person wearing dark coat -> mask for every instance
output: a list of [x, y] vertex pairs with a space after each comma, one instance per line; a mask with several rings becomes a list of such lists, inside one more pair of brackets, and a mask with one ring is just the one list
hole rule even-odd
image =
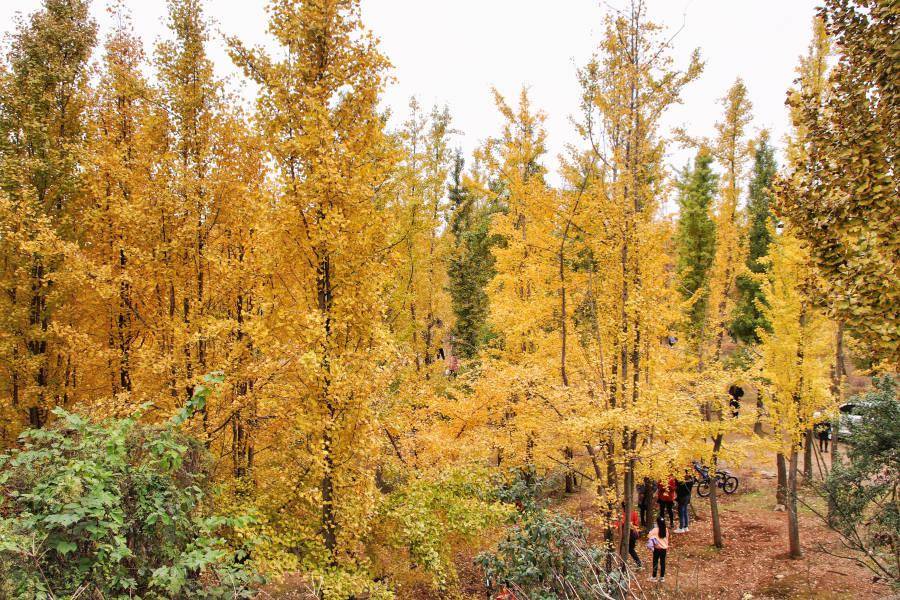
[[829, 442], [831, 439], [831, 434], [832, 428], [831, 423], [827, 421], [824, 421], [816, 424], [815, 428], [816, 434], [819, 441], [819, 452], [829, 453]]
[[684, 479], [677, 482], [676, 487], [676, 498], [679, 520], [679, 528], [674, 530], [675, 533], [683, 533], [689, 531], [689, 517], [688, 510], [690, 503], [692, 490], [694, 482], [693, 477], [685, 470]]
[[642, 482], [637, 485], [638, 498], [637, 505], [639, 510], [641, 527], [647, 530], [653, 521], [652, 508], [653, 502], [655, 495], [655, 483], [646, 476]]
[[744, 390], [739, 386], [733, 385], [729, 387], [728, 393], [730, 397], [729, 403], [731, 408], [732, 416], [736, 418], [739, 414], [740, 409], [741, 399], [744, 395]]

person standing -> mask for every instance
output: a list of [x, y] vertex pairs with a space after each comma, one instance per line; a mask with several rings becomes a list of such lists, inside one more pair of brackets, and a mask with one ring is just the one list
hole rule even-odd
[[656, 489], [654, 482], [648, 477], [644, 477], [642, 483], [637, 484], [638, 498], [638, 506], [640, 513], [640, 521], [641, 527], [649, 529], [652, 520], [652, 505]]
[[649, 532], [648, 537], [648, 548], [652, 548], [652, 574], [650, 578], [650, 582], [657, 581], [657, 572], [659, 572], [659, 582], [663, 584], [665, 580], [666, 562], [667, 551], [669, 547], [669, 539], [667, 535], [667, 530], [665, 518], [661, 515], [657, 518], [656, 527]]
[[[636, 543], [640, 536], [640, 523], [637, 511], [632, 510], [631, 515], [631, 526], [629, 530], [629, 538], [628, 553], [635, 562], [638, 569], [642, 569], [642, 563], [635, 547]], [[624, 532], [626, 509], [624, 501], [622, 504], [622, 513], [618, 523], [620, 534]]]
[[670, 527], [674, 529], [674, 507], [676, 483], [674, 477], [670, 476], [666, 482], [659, 482], [658, 486], [657, 497], [661, 518], [668, 514]]
[[684, 533], [689, 531], [689, 518], [688, 511], [691, 498], [692, 489], [694, 482], [693, 478], [687, 470], [685, 470], [684, 479], [677, 482], [676, 489], [676, 498], [679, 520], [679, 528], [674, 530], [675, 533]]
[[816, 430], [819, 441], [819, 452], [829, 453], [829, 443], [831, 436], [832, 427], [830, 422], [826, 421], [822, 421], [816, 425]]
[[728, 393], [730, 397], [729, 403], [731, 408], [732, 415], [735, 419], [739, 416], [741, 399], [744, 395], [744, 391], [739, 385], [731, 385], [728, 390]]

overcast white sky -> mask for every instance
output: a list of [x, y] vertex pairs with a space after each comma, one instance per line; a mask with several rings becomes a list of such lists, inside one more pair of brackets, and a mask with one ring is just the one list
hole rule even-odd
[[[422, 105], [447, 104], [460, 131], [458, 144], [468, 151], [499, 128], [499, 117], [492, 103], [489, 87], [494, 86], [506, 95], [516, 96], [523, 83], [530, 87], [534, 104], [546, 111], [551, 154], [555, 156], [575, 138], [568, 118], [578, 110], [576, 68], [587, 62], [600, 40], [605, 12], [626, 6], [623, 0], [362, 0], [363, 19], [381, 40], [383, 50], [392, 61], [397, 82], [388, 90], [384, 102], [392, 108], [394, 124], [405, 118], [409, 96], [416, 95]], [[805, 51], [810, 35], [816, 0], [647, 0], [649, 17], [675, 31], [684, 26], [674, 41], [676, 62], [683, 66], [693, 48], [700, 48], [706, 67], [702, 77], [684, 92], [684, 104], [671, 111], [667, 125], [684, 125], [696, 135], [711, 135], [720, 111], [717, 101], [739, 75], [746, 81], [754, 108], [754, 129], [768, 127], [779, 144], [786, 130], [785, 92], [792, 81], [798, 56]], [[224, 33], [235, 34], [250, 44], [266, 43], [265, 1], [259, 0], [205, 0], [206, 11]], [[166, 0], [125, 0], [133, 15], [134, 25], [149, 52], [154, 41], [166, 34], [164, 22]], [[0, 0], [0, 23], [5, 31], [12, 29], [14, 13], [30, 13], [40, 6], [40, 0]], [[221, 74], [237, 74], [217, 35], [210, 52]], [[105, 0], [93, 0], [93, 11], [104, 35], [110, 23]], [[670, 164], [680, 167], [690, 157], [685, 150], [670, 147]]]

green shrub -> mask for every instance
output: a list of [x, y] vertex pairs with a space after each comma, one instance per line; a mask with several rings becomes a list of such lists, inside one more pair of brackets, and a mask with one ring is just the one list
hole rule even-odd
[[484, 469], [470, 465], [442, 473], [433, 479], [418, 478], [405, 482], [388, 495], [381, 508], [380, 515], [387, 541], [392, 547], [406, 549], [413, 568], [431, 575], [435, 589], [446, 590], [456, 579], [450, 540], [454, 537], [472, 539], [490, 526], [504, 522], [513, 510], [495, 498], [489, 477]]
[[898, 483], [900, 479], [900, 403], [896, 400], [897, 381], [888, 375], [874, 380], [874, 390], [854, 399], [863, 410], [859, 424], [852, 424], [846, 461], [835, 461], [831, 472], [817, 490], [825, 499], [829, 508], [828, 515], [822, 515], [831, 528], [840, 534], [853, 559], [870, 569], [879, 577], [900, 588], [900, 533], [900, 502], [898, 498]]
[[54, 426], [24, 432], [19, 447], [0, 459], [0, 597], [26, 599], [73, 597], [90, 598], [248, 598], [251, 575], [237, 562], [241, 554], [230, 550], [216, 533], [224, 528], [245, 526], [246, 518], [230, 519], [204, 514], [208, 479], [205, 449], [195, 441], [176, 432], [176, 426], [202, 405], [209, 390], [199, 385], [198, 395], [165, 427], [142, 427], [132, 418], [95, 423], [57, 408]]
[[563, 474], [551, 472], [545, 475], [539, 475], [533, 467], [511, 468], [507, 473], [496, 477], [494, 482], [496, 498], [502, 502], [514, 505], [520, 510], [528, 512], [542, 509], [547, 504], [547, 497], [560, 487]]
[[532, 600], [554, 600], [568, 598], [609, 598], [614, 590], [627, 590], [625, 575], [619, 570], [605, 571], [607, 552], [590, 544], [587, 539], [585, 526], [582, 522], [571, 517], [540, 509], [526, 512], [493, 553], [483, 553], [476, 557], [476, 563], [484, 570], [486, 588], [493, 592], [505, 588], [520, 597]]

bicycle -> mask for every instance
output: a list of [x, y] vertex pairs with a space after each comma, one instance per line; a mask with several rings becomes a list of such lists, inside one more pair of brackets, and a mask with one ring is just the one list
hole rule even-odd
[[[724, 469], [716, 471], [716, 485], [726, 494], [730, 495], [736, 492], [739, 486], [739, 479], [726, 470]], [[700, 464], [695, 461], [694, 468], [700, 476], [697, 485], [697, 493], [699, 497], [708, 497], [710, 493], [710, 483], [709, 468]]]

